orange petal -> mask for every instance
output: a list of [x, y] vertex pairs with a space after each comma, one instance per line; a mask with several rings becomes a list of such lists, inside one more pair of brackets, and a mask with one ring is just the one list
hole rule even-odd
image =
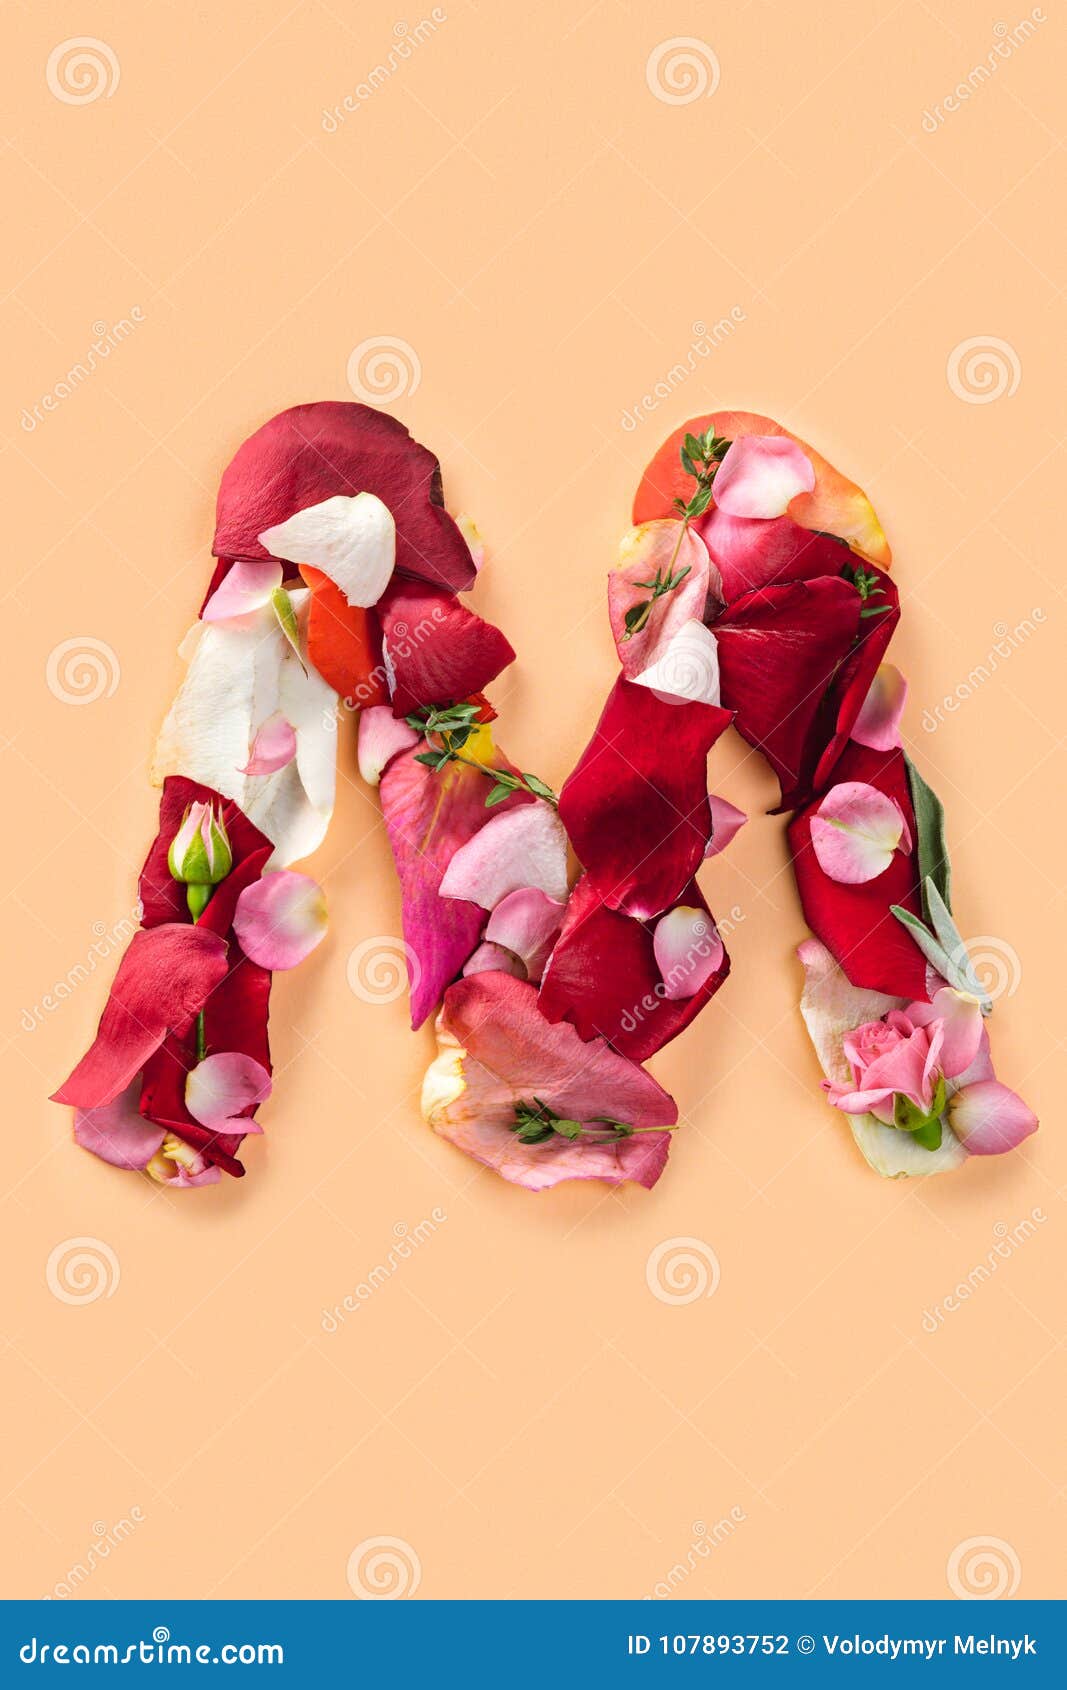
[[349, 605], [340, 589], [324, 572], [309, 565], [300, 565], [300, 572], [311, 592], [307, 635], [308, 659], [323, 679], [354, 707], [388, 704], [389, 697], [376, 626], [367, 610]]

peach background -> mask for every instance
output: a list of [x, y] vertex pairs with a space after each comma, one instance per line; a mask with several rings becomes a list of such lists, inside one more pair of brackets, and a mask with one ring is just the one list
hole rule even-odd
[[[1062, 387], [1049, 370], [1065, 332], [1058, 12], [931, 134], [922, 118], [992, 48], [997, 15], [958, 0], [782, 5], [444, 5], [447, 17], [334, 133], [321, 121], [390, 49], [397, 6], [261, 0], [198, 8], [99, 1], [8, 9], [5, 287], [7, 581], [4, 915], [13, 960], [6, 979], [4, 1593], [44, 1595], [135, 1507], [144, 1519], [79, 1589], [91, 1596], [346, 1596], [349, 1552], [368, 1537], [400, 1537], [419, 1558], [422, 1596], [639, 1596], [685, 1564], [679, 1595], [944, 1595], [955, 1546], [993, 1535], [1018, 1559], [1021, 1595], [1052, 1595], [1063, 1528], [1063, 1154], [1052, 1079], [1062, 1052], [1062, 656]], [[947, 802], [963, 932], [990, 936], [1016, 987], [994, 1018], [997, 1067], [1044, 1115], [1046, 1129], [1019, 1154], [928, 1185], [880, 1183], [825, 1105], [797, 1010], [800, 917], [777, 821], [757, 820], [704, 880], [719, 916], [738, 906], [734, 974], [713, 1008], [653, 1065], [688, 1119], [655, 1193], [568, 1187], [539, 1199], [505, 1185], [426, 1133], [415, 1102], [432, 1037], [407, 1031], [402, 1005], [359, 1002], [345, 982], [355, 944], [397, 933], [398, 899], [379, 815], [345, 743], [336, 819], [315, 864], [334, 912], [329, 942], [274, 990], [277, 1089], [243, 1183], [173, 1197], [72, 1149], [67, 1116], [43, 1099], [91, 1037], [111, 964], [34, 1022], [34, 1009], [129, 908], [157, 802], [145, 774], [152, 737], [182, 671], [175, 650], [207, 580], [214, 488], [229, 453], [267, 415], [297, 400], [346, 396], [349, 352], [371, 335], [409, 342], [422, 382], [392, 407], [442, 455], [451, 507], [476, 513], [492, 556], [474, 601], [514, 639], [520, 661], [496, 691], [508, 751], [557, 786], [581, 749], [614, 671], [602, 587], [643, 461], [679, 420], [716, 404], [752, 406], [786, 420], [870, 490], [893, 542], [907, 613], [892, 653], [911, 678], [908, 742]], [[695, 31], [722, 66], [715, 95], [671, 106], [647, 87], [646, 62], [658, 43]], [[107, 42], [122, 68], [112, 96], [68, 105], [45, 82], [51, 48], [85, 30]], [[122, 1269], [114, 1294], [74, 1307], [49, 1293], [44, 1267], [55, 1244], [82, 1235], [108, 1246]], [[47, 661], [62, 640], [88, 637], [111, 647], [119, 680], [112, 694], [73, 708], [48, 689]], [[650, 1251], [695, 1236], [722, 1264], [714, 1296], [664, 1303], [645, 1284]], [[1019, 388], [989, 403], [967, 403], [945, 377], [955, 347], [992, 334]], [[144, 317], [102, 367], [29, 432], [21, 416], [134, 305]], [[437, 1205], [448, 1221], [335, 1333], [321, 1321]], [[622, 417], [735, 305], [744, 318], [669, 400], [628, 431]], [[1036, 1210], [1033, 1235], [933, 1333], [922, 1316]], [[1045, 618], [934, 733], [922, 717], [1035, 609]], [[717, 754], [716, 787], [753, 812], [772, 801], [773, 780], [736, 741]], [[705, 1559], [690, 1547], [733, 1508], [736, 1527]]]

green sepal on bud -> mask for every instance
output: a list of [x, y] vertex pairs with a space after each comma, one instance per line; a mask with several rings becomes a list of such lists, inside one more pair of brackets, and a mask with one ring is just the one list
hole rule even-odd
[[[172, 877], [190, 887], [189, 906], [195, 920], [210, 898], [210, 889], [230, 874], [233, 864], [232, 852], [222, 815], [210, 804], [197, 802], [188, 807], [168, 851], [168, 867]], [[194, 909], [194, 902], [199, 902], [199, 909]], [[191, 895], [196, 888], [196, 899]]]

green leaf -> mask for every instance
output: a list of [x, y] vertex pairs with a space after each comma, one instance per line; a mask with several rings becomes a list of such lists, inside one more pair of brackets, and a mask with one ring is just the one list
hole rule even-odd
[[707, 508], [712, 496], [711, 486], [702, 486], [693, 497], [686, 508], [686, 516], [693, 517], [702, 514]]
[[414, 760], [436, 769], [440, 759], [440, 754], [436, 752], [426, 752], [415, 755]]
[[305, 674], [308, 673], [300, 648], [299, 628], [296, 615], [289, 592], [284, 587], [280, 586], [274, 589], [271, 595], [271, 604], [280, 627], [289, 645], [300, 662]]
[[932, 1117], [921, 1126], [913, 1130], [912, 1135], [916, 1142], [922, 1147], [930, 1151], [936, 1151], [941, 1147], [942, 1139], [942, 1121], [936, 1117]]
[[933, 882], [946, 908], [951, 909], [950, 885], [951, 875], [944, 825], [944, 807], [937, 795], [923, 778], [910, 758], [905, 756], [908, 781], [917, 829], [917, 859], [919, 876], [923, 889], [923, 907], [927, 920], [932, 920], [926, 889], [927, 879]]
[[495, 784], [485, 799], [485, 807], [492, 807], [500, 803], [509, 796], [513, 788], [502, 784]]
[[556, 802], [556, 795], [550, 787], [536, 776], [528, 773], [522, 776], [528, 789], [536, 795], [553, 804]]
[[940, 943], [920, 919], [911, 912], [899, 905], [890, 905], [890, 913], [905, 926], [928, 961], [947, 979], [951, 979], [954, 971], [951, 958]]

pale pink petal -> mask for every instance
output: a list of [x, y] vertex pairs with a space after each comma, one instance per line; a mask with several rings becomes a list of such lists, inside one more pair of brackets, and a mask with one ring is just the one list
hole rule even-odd
[[860, 884], [874, 879], [888, 868], [895, 851], [909, 852], [911, 843], [907, 823], [896, 801], [865, 782], [842, 782], [830, 789], [810, 819], [811, 842], [820, 867], [830, 879], [843, 884]]
[[655, 661], [647, 668], [632, 677], [635, 684], [648, 687], [661, 699], [691, 701], [720, 706], [720, 678], [718, 645], [715, 635], [699, 621], [691, 620], [682, 626], [660, 649]]
[[[179, 1165], [176, 1173], [166, 1181], [169, 1190], [192, 1189], [215, 1184], [221, 1180], [221, 1169], [215, 1165], [208, 1165], [198, 1172], [191, 1174], [183, 1167]], [[246, 1127], [238, 1130], [250, 1130]]]
[[296, 513], [258, 535], [259, 543], [275, 557], [321, 569], [343, 592], [350, 605], [361, 607], [373, 606], [382, 595], [394, 570], [396, 547], [395, 523], [387, 506], [371, 492], [360, 492], [354, 496], [336, 495]]
[[522, 960], [528, 980], [540, 981], [546, 963], [560, 931], [566, 906], [564, 902], [550, 897], [537, 888], [523, 887], [507, 895], [494, 908], [485, 929], [486, 939], [504, 947]]
[[814, 490], [816, 477], [812, 462], [794, 441], [785, 436], [747, 435], [735, 440], [727, 452], [715, 476], [713, 487], [715, 504], [731, 516], [754, 518], [770, 518], [784, 515], [793, 497]]
[[725, 799], [713, 794], [708, 797], [712, 816], [712, 833], [705, 855], [706, 859], [712, 857], [723, 851], [730, 843], [748, 819], [745, 813]]
[[296, 966], [322, 941], [327, 927], [327, 908], [321, 888], [308, 876], [289, 870], [268, 872], [242, 891], [238, 899], [233, 920], [234, 930], [242, 949], [251, 960], [270, 970], [283, 970]]
[[416, 744], [420, 736], [402, 719], [396, 718], [388, 704], [363, 708], [359, 720], [357, 757], [360, 775], [370, 786], [378, 786], [383, 772], [394, 756]]
[[851, 729], [851, 738], [870, 749], [887, 751], [901, 746], [900, 724], [907, 693], [907, 681], [899, 669], [891, 663], [883, 663], [876, 672], [858, 715]]
[[949, 1099], [948, 1116], [952, 1129], [970, 1154], [983, 1155], [998, 1154], [1014, 1148], [1038, 1128], [1037, 1118], [1019, 1096], [1009, 1088], [992, 1078], [964, 1086]]
[[139, 1073], [131, 1084], [109, 1103], [90, 1109], [76, 1109], [74, 1117], [74, 1138], [77, 1143], [113, 1166], [130, 1169], [144, 1169], [162, 1143], [166, 1130], [140, 1116], [138, 1107], [141, 1091], [141, 1077]]
[[282, 584], [283, 572], [280, 564], [273, 559], [255, 560], [239, 559], [233, 563], [219, 586], [207, 601], [202, 612], [202, 620], [210, 622], [224, 621], [249, 614], [264, 607], [270, 600], [274, 590]]
[[912, 1003], [905, 1012], [914, 1026], [927, 1026], [939, 1019], [943, 1027], [943, 1043], [941, 1049], [941, 1066], [947, 1078], [956, 1078], [971, 1066], [979, 1051], [983, 1030], [983, 1020], [979, 998], [946, 986], [935, 993], [931, 1003]]
[[555, 809], [545, 801], [535, 801], [494, 817], [453, 855], [440, 884], [440, 896], [467, 900], [491, 911], [507, 894], [521, 888], [537, 888], [553, 899], [567, 899], [567, 837]]
[[653, 949], [656, 963], [662, 979], [664, 996], [670, 1001], [692, 997], [721, 966], [725, 949], [713, 922], [705, 910], [680, 904], [659, 919], [654, 930]]
[[[271, 1077], [266, 1068], [249, 1055], [239, 1052], [216, 1052], [204, 1057], [186, 1076], [185, 1105], [194, 1120], [207, 1128], [228, 1130], [230, 1122], [270, 1096], [272, 1087]], [[234, 1130], [244, 1132], [261, 1130], [251, 1118], [244, 1118]]]
[[476, 522], [469, 514], [461, 513], [455, 517], [455, 523], [467, 545], [475, 571], [479, 572], [485, 564], [485, 548], [484, 541]]
[[276, 711], [263, 722], [257, 731], [247, 764], [237, 772], [251, 776], [258, 776], [272, 774], [285, 767], [295, 758], [297, 750], [297, 741], [295, 729], [281, 711]]
[[[655, 661], [671, 638], [690, 620], [702, 621], [709, 593], [716, 593], [721, 583], [702, 539], [690, 527], [683, 535], [679, 519], [665, 519], [644, 524], [630, 531], [621, 542], [618, 565], [608, 575], [609, 618], [624, 676], [632, 680]], [[626, 613], [649, 604], [657, 573], [661, 582], [674, 578], [676, 585], [653, 602], [643, 626], [627, 638]]]
[[482, 942], [473, 953], [464, 966], [462, 972], [464, 976], [491, 971], [501, 971], [523, 981], [527, 978], [526, 969], [521, 959], [509, 949], [498, 943], [492, 942]]

